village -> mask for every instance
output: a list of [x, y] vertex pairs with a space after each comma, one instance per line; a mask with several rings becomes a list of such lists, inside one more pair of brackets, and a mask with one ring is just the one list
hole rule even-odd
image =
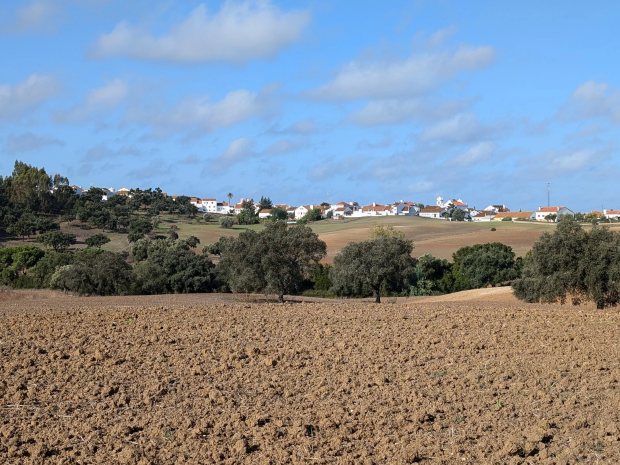
[[[326, 202], [296, 206], [288, 204], [276, 204], [272, 206], [286, 211], [290, 220], [300, 220], [313, 210], [319, 210], [321, 218], [337, 219], [386, 216], [416, 216], [438, 220], [483, 222], [500, 221], [524, 221], [557, 222], [564, 215], [575, 216], [575, 212], [564, 206], [539, 206], [535, 209], [514, 211], [504, 204], [492, 204], [481, 209], [469, 206], [462, 198], [445, 200], [439, 195], [435, 200], [435, 205], [428, 205], [405, 200], [399, 200], [384, 204], [374, 202], [368, 205], [362, 205], [354, 201], [347, 202], [343, 201], [333, 204]], [[244, 204], [248, 199], [242, 198], [236, 203], [232, 203], [232, 194], [228, 194], [228, 201], [219, 201], [215, 198], [206, 198], [190, 197], [190, 203], [196, 207], [199, 213], [206, 213], [228, 215], [237, 215], [245, 208]], [[597, 219], [604, 218], [611, 221], [620, 221], [620, 210], [604, 209], [600, 211], [592, 211], [585, 214]], [[116, 195], [125, 195], [131, 197], [133, 190], [124, 187], [117, 190], [112, 187], [103, 189], [102, 202]], [[260, 220], [271, 217], [271, 208], [263, 208], [256, 202], [253, 206]], [[81, 186], [71, 186], [77, 194], [80, 195], [85, 191]], [[170, 196], [174, 200], [179, 196]], [[166, 198], [168, 193], [161, 193]]]

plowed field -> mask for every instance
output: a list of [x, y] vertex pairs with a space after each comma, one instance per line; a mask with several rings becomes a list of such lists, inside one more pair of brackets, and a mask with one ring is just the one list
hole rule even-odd
[[169, 296], [165, 297], [12, 299], [0, 302], [0, 463], [15, 464], [43, 463], [169, 464], [186, 463], [310, 463], [314, 464], [427, 463], [431, 464], [620, 463], [619, 312], [567, 307], [526, 305], [513, 302], [428, 302], [412, 300], [390, 304], [345, 301], [271, 304], [213, 296]]

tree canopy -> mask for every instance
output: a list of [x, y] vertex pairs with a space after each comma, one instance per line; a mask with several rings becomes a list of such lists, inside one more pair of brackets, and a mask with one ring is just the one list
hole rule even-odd
[[375, 296], [376, 302], [380, 302], [381, 288], [396, 290], [406, 289], [410, 286], [409, 278], [413, 273], [415, 261], [411, 256], [413, 249], [413, 242], [399, 237], [391, 237], [381, 237], [357, 243], [351, 243], [342, 249], [334, 259], [334, 263], [330, 275], [336, 294], [347, 296], [367, 295], [371, 293]]
[[280, 302], [283, 302], [284, 294], [294, 293], [300, 290], [305, 279], [309, 279], [313, 270], [312, 266], [326, 255], [326, 244], [308, 227], [297, 225], [289, 227], [281, 222], [269, 223], [264, 230], [257, 232], [250, 230], [241, 233], [238, 238], [229, 238], [219, 241], [219, 251], [221, 255], [219, 267], [233, 292], [254, 292], [277, 293]]

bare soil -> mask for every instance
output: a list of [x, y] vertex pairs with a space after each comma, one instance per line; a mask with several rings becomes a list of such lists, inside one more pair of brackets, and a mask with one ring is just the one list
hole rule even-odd
[[530, 305], [511, 301], [505, 290], [463, 302], [412, 300], [380, 305], [349, 300], [276, 304], [239, 296], [203, 295], [149, 297], [77, 298], [55, 294], [12, 294], [16, 298], [0, 300], [0, 463], [15, 464], [45, 463], [199, 464], [212, 463], [300, 463], [559, 464], [620, 462], [620, 372], [618, 346], [620, 315], [616, 310]]

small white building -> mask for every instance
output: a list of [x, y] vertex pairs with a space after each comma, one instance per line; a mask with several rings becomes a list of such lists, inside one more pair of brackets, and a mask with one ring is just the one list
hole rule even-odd
[[217, 200], [214, 198], [204, 198], [206, 199], [202, 199], [202, 207], [204, 212], [213, 213], [217, 213], [217, 205], [218, 207]]
[[482, 211], [472, 216], [472, 220], [475, 222], [489, 222], [493, 220], [497, 214], [493, 211]]
[[565, 207], [561, 206], [555, 207], [540, 207], [535, 213], [535, 217], [536, 221], [542, 221], [547, 222], [546, 217], [551, 214], [555, 214], [556, 216], [555, 222], [558, 222], [560, 220], [560, 216], [568, 214], [569, 215], [574, 215], [574, 213], [569, 209]]
[[344, 218], [346, 216], [350, 216], [352, 212], [352, 209], [348, 206], [342, 206], [336, 208], [330, 211], [333, 211], [333, 218], [336, 218], [340, 219]]
[[483, 210], [485, 211], [489, 211], [497, 213], [504, 212], [510, 212], [509, 208], [502, 204], [503, 205], [490, 205]]
[[264, 219], [269, 217], [272, 216], [271, 213], [271, 209], [262, 209], [258, 214], [259, 219]]
[[438, 206], [428, 206], [419, 211], [419, 216], [426, 218], [443, 219], [443, 213], [447, 212], [449, 208]]
[[608, 219], [613, 219], [617, 220], [620, 219], [620, 210], [609, 210], [605, 209], [604, 208], [603, 213]]

